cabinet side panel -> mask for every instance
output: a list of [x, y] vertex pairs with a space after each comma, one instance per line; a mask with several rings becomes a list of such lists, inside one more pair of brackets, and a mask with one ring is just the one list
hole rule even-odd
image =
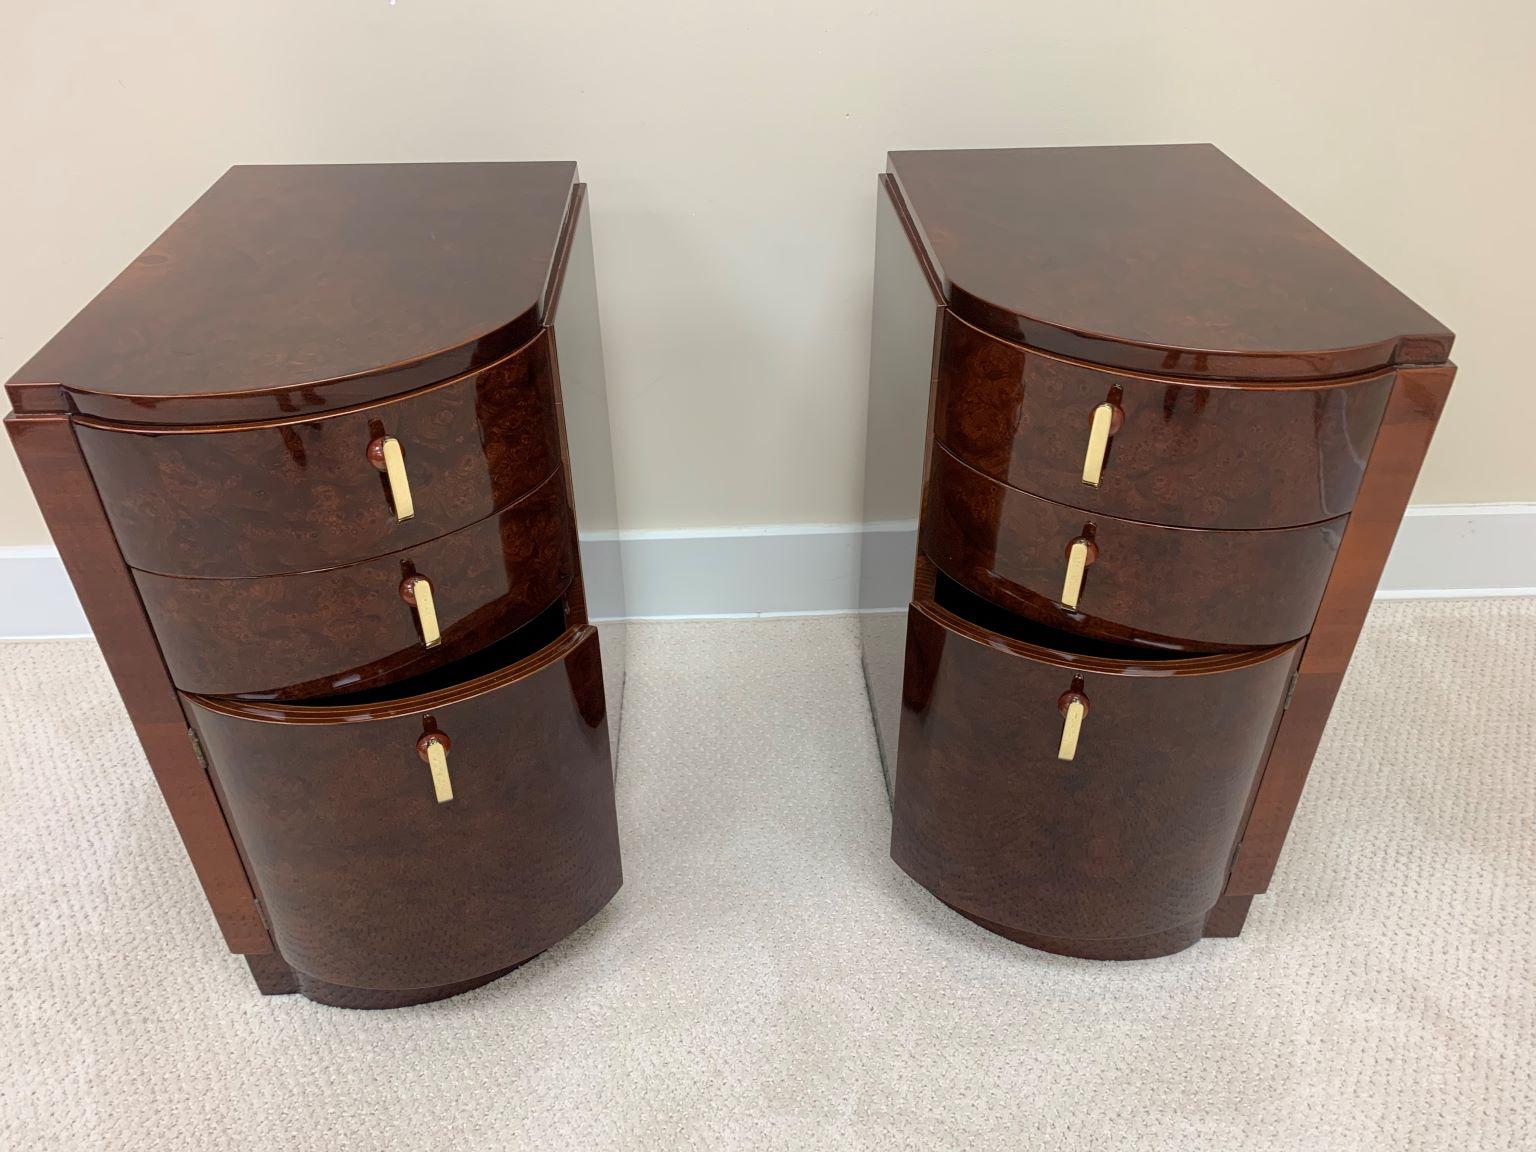
[[1399, 370], [1362, 484], [1298, 670], [1294, 692], [1277, 732], [1226, 888], [1227, 896], [1249, 896], [1267, 890], [1307, 777], [1454, 376], [1454, 365]]
[[622, 714], [627, 610], [623, 575], [616, 485], [589, 203], [586, 185], [578, 184], [572, 207], [574, 219], [551, 320], [555, 359], [572, 501], [576, 519], [582, 588], [587, 619], [597, 626], [602, 656], [610, 733], [616, 765]]
[[931, 395], [942, 299], [919, 252], [918, 242], [894, 199], [888, 177], [881, 176], [878, 196], [874, 297], [865, 466], [859, 602], [863, 664], [888, 791], [893, 777], [900, 714], [907, 608], [912, 592]]
[[248, 879], [207, 774], [194, 753], [186, 722], [132, 579], [119, 551], [67, 415], [11, 416], [6, 418], [6, 426], [117, 687], [192, 864], [231, 952], [262, 955], [272, 951], [271, 940], [262, 924]]

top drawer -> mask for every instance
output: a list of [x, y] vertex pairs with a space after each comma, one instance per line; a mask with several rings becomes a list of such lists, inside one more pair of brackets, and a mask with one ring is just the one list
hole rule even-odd
[[[77, 417], [75, 430], [126, 562], [134, 568], [168, 575], [206, 577], [260, 576], [340, 565], [422, 543], [486, 517], [536, 486], [561, 465], [560, 442], [547, 335], [542, 335], [486, 369], [392, 400], [319, 417], [227, 426], [149, 427], [115, 425]], [[397, 518], [395, 483], [370, 447], [388, 437], [398, 445], [413, 515]]]
[[[1197, 383], [1097, 368], [1037, 352], [993, 337], [946, 312], [933, 424], [934, 436], [973, 468], [1012, 486], [1081, 509], [1164, 525], [1220, 529], [1274, 528], [1308, 524], [1342, 515], [1351, 510], [1393, 382], [1392, 373], [1327, 382], [1252, 385]], [[1110, 428], [1097, 487], [1083, 481], [1096, 409], [1108, 403]]]

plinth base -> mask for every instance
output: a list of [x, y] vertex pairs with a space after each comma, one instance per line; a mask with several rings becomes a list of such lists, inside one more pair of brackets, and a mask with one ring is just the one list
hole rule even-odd
[[1200, 940], [1204, 934], [1205, 917], [1156, 933], [1137, 937], [1110, 939], [1081, 939], [1044, 936], [1025, 932], [989, 921], [948, 905], [961, 915], [987, 930], [1014, 942], [1039, 950], [1061, 955], [1098, 960], [1132, 960], [1156, 958], [1180, 952]]
[[535, 957], [487, 974], [462, 981], [434, 987], [396, 990], [359, 988], [333, 984], [291, 968], [277, 955], [245, 957], [260, 991], [265, 995], [299, 994], [317, 1003], [333, 1007], [368, 1010], [407, 1007], [449, 998], [483, 986], [510, 973]]

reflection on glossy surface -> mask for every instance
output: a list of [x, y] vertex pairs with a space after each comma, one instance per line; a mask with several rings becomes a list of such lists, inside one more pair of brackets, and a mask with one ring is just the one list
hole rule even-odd
[[[1427, 367], [1449, 352], [1450, 333], [1209, 146], [893, 153], [881, 205], [861, 592], [864, 669], [895, 814], [892, 856], [942, 900], [990, 930], [1037, 948], [1110, 960], [1167, 954], [1208, 935], [1237, 935], [1253, 894], [1264, 891], [1453, 371]], [[912, 596], [913, 618], [891, 611]]]
[[[956, 581], [1005, 608], [1052, 627], [1091, 636], [1201, 650], [1274, 644], [1304, 636], [1310, 629], [1348, 517], [1295, 528], [1254, 531], [1208, 531], [1147, 524], [1060, 505], [1005, 486], [969, 468], [939, 445], [932, 452], [922, 542], [925, 555]], [[1072, 543], [1083, 538], [1085, 561], [1074, 611], [1062, 604], [1064, 574], [1070, 568]]]
[[558, 297], [551, 320], [575, 519], [586, 617], [599, 625], [615, 764], [621, 723], [625, 662], [625, 620], [627, 616], [608, 395], [600, 324], [589, 196], [586, 185], [578, 185], [572, 211], [577, 213], [559, 283]]
[[1263, 380], [1335, 377], [1400, 363], [1435, 363], [1447, 357], [1452, 337], [1443, 326], [1209, 143], [1164, 145], [892, 152], [889, 165], [922, 227], [953, 308], [981, 327], [1032, 346], [1097, 363], [1178, 376]]
[[[497, 514], [433, 541], [354, 564], [308, 572], [244, 579], [187, 579], [135, 572], [135, 578], [174, 681], [184, 691], [292, 700], [367, 689], [453, 663], [518, 628], [560, 596], [572, 581], [571, 530], [561, 474], [554, 473], [532, 493]], [[401, 597], [401, 581], [421, 576], [430, 580], [441, 643], [425, 645], [419, 614]]]
[[120, 555], [67, 415], [7, 415], [6, 427], [124, 705], [229, 950], [258, 955], [270, 952], [270, 939], [260, 917], [247, 876], [206, 771], [187, 736], [183, 710], [160, 655], [159, 646]]
[[[1000, 340], [949, 314], [945, 319], [933, 437], [974, 469], [1023, 491], [1085, 510], [1173, 526], [1228, 529], [1274, 528], [1308, 524], [1347, 513], [1358, 489], [1393, 381], [1391, 373], [1306, 386], [1223, 387], [1115, 372], [1054, 357]], [[1083, 483], [1084, 456], [1094, 412], [1113, 391], [1124, 418], [1110, 440], [1097, 487]]]
[[[347, 988], [414, 990], [453, 985], [519, 964], [575, 930], [607, 902], [620, 886], [619, 851], [596, 634], [584, 627], [507, 672], [419, 698], [349, 709], [289, 707], [280, 723], [256, 718], [274, 707], [186, 698], [264, 901], [280, 953], [291, 967], [318, 980]], [[439, 804], [417, 746], [425, 731], [451, 735], [453, 801]]]
[[[1120, 661], [1053, 655], [995, 641], [937, 606], [920, 602], [911, 608], [891, 851], [898, 864], [936, 896], [971, 915], [1018, 932], [1056, 939], [1056, 950], [1087, 956], [1159, 955], [1193, 943], [1225, 883], [1226, 868], [1297, 654], [1296, 646], [1136, 665]], [[1062, 731], [1061, 697], [1079, 682], [1091, 705], [1071, 761], [1057, 759]]]
[[289, 167], [234, 170], [12, 381], [9, 428], [228, 944], [247, 956], [259, 989], [350, 1007], [396, 1007], [454, 995], [503, 974], [585, 922], [619, 885], [612, 770], [624, 663], [622, 625], [603, 625], [607, 668], [588, 615], [625, 614], [589, 226], [572, 163]]
[[16, 374], [14, 380], [58, 383], [71, 391], [76, 411], [110, 420], [170, 424], [265, 420], [344, 407], [431, 385], [500, 360], [537, 333], [541, 300], [577, 170], [569, 161], [523, 163], [243, 165], [232, 168]]
[[[561, 457], [548, 336], [542, 334], [511, 356], [486, 370], [437, 387], [327, 417], [267, 424], [149, 429], [77, 420], [77, 435], [127, 562], [138, 569], [176, 576], [243, 577], [303, 571], [361, 560], [439, 537], [502, 509], [558, 469]], [[387, 477], [368, 458], [369, 445], [388, 434], [399, 441], [409, 475], [415, 514], [407, 521], [397, 520]]]
[[906, 604], [911, 597], [917, 522], [923, 479], [924, 442], [933, 362], [942, 300], [916, 254], [908, 228], [882, 176], [877, 193], [877, 238], [864, 489], [864, 517], [859, 588], [864, 671], [888, 782], [895, 754]]

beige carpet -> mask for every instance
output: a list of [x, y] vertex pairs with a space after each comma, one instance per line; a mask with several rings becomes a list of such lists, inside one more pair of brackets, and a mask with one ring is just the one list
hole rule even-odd
[[888, 817], [848, 619], [638, 626], [631, 633], [630, 684], [619, 783], [627, 885], [612, 905], [576, 936], [505, 980], [456, 1000], [392, 1013], [355, 1013], [256, 994], [240, 961], [225, 954], [95, 650], [88, 642], [1, 645], [4, 776], [0, 815], [4, 1012], [0, 1027], [0, 1148], [15, 1149], [867, 1148], [872, 1149], [1534, 1149], [1536, 1137], [1536, 601], [1386, 604], [1374, 613], [1271, 894], [1256, 901], [1246, 935], [1159, 961], [1117, 965], [1054, 958], [1004, 943], [942, 908], [887, 860]]

